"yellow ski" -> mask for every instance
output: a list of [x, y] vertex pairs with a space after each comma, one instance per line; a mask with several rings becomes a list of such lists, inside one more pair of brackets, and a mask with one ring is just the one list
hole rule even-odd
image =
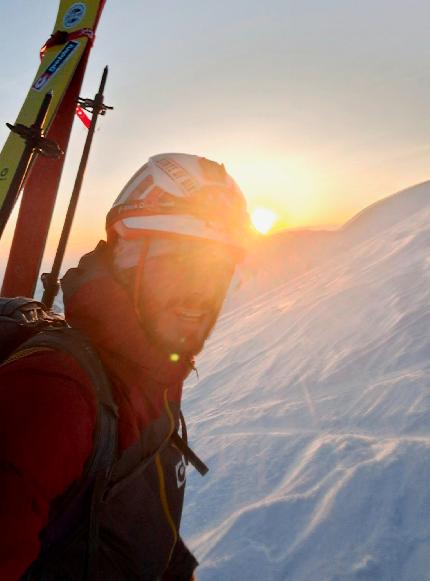
[[[79, 2], [72, 0], [61, 0], [53, 34], [47, 44], [38, 70], [17, 119], [16, 124], [31, 126], [34, 122], [46, 93], [51, 91], [53, 95], [43, 128], [46, 133], [50, 125], [73, 76], [87, 45], [92, 39], [94, 35], [93, 30], [95, 26], [99, 12], [103, 5], [105, 0], [86, 0]], [[25, 147], [25, 142], [17, 135], [11, 132], [0, 154], [0, 211], [17, 168]]]

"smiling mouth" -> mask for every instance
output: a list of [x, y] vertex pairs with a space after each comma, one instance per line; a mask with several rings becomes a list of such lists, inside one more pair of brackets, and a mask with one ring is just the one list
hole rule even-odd
[[178, 317], [186, 321], [194, 322], [198, 322], [202, 321], [206, 314], [206, 312], [205, 311], [195, 310], [177, 310], [176, 313]]

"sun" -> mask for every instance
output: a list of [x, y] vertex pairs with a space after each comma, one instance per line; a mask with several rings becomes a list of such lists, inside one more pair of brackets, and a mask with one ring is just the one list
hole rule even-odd
[[272, 211], [265, 208], [259, 207], [254, 210], [251, 215], [251, 219], [254, 226], [256, 230], [262, 234], [267, 234], [271, 229], [277, 219], [277, 215]]

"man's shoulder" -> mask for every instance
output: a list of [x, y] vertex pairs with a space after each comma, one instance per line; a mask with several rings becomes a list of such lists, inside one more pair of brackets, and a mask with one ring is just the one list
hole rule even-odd
[[61, 395], [78, 399], [84, 399], [89, 407], [95, 409], [95, 391], [87, 374], [75, 357], [64, 351], [43, 347], [33, 347], [19, 351], [0, 366], [0, 391], [13, 390], [17, 398], [21, 399], [25, 397], [30, 400], [50, 396], [56, 398]]
[[57, 350], [42, 350], [28, 353], [0, 366], [0, 424], [2, 428], [2, 436], [0, 448], [0, 462], [12, 467], [35, 487], [43, 492], [43, 496], [49, 500], [55, 497], [81, 475], [85, 461], [91, 452], [96, 421], [96, 403], [94, 391], [89, 380], [77, 361], [70, 355]]

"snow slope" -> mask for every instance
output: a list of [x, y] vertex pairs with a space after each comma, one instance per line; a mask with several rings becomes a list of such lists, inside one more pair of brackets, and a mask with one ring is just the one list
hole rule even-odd
[[226, 312], [290, 279], [315, 267], [343, 252], [348, 252], [350, 248], [375, 235], [382, 236], [383, 232], [404, 219], [430, 205], [430, 182], [427, 181], [382, 199], [361, 211], [340, 228], [336, 230], [286, 230], [273, 235], [257, 237], [239, 274], [241, 285], [238, 291], [230, 294], [225, 307]]
[[236, 276], [240, 286], [237, 291], [234, 283], [224, 308], [224, 312], [229, 311], [270, 289], [320, 264], [336, 251], [338, 237], [336, 231], [312, 230], [287, 230], [268, 236], [258, 236], [254, 241], [243, 264], [240, 268]]
[[347, 233], [350, 240], [355, 242], [376, 234], [415, 213], [420, 211], [426, 205], [430, 204], [430, 182], [427, 181], [396, 193], [390, 196], [378, 201], [364, 209], [351, 219], [342, 227], [341, 232]]
[[[200, 377], [191, 376], [185, 389], [185, 409], [192, 447], [212, 468], [204, 479], [190, 469], [183, 533], [201, 561], [199, 581], [338, 581], [342, 580], [421, 581], [430, 579], [430, 211], [429, 195], [423, 197], [413, 212], [398, 212], [393, 220], [377, 207], [343, 230], [345, 242], [354, 230], [348, 252], [335, 252], [318, 266], [226, 313], [197, 363]], [[380, 229], [368, 226], [379, 220]]]

